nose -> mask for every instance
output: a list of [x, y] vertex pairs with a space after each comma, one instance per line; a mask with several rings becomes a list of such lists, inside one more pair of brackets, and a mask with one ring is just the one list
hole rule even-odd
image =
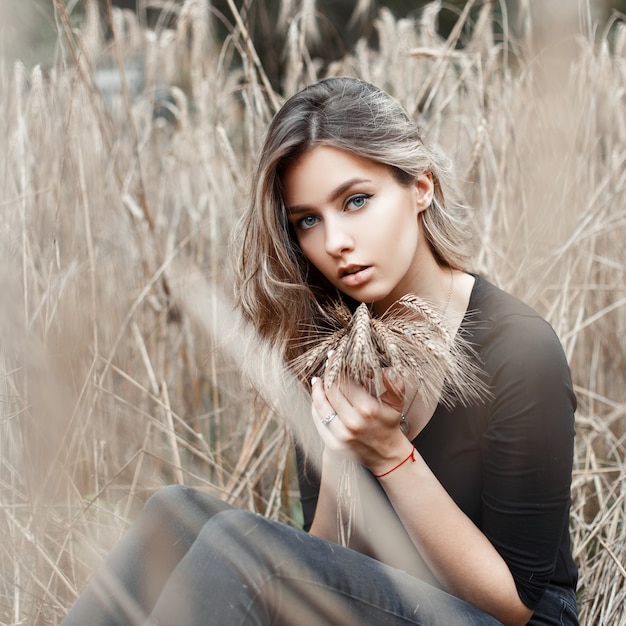
[[340, 219], [328, 220], [327, 218], [325, 226], [325, 249], [328, 254], [335, 257], [340, 256], [344, 253], [354, 248], [354, 240], [352, 236], [346, 229]]

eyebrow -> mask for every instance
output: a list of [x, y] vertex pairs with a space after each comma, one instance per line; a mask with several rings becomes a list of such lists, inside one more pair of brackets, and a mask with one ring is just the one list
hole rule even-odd
[[[363, 183], [368, 183], [373, 182], [369, 179], [354, 177], [341, 184], [330, 193], [328, 200], [331, 202], [336, 200], [352, 187], [355, 185]], [[305, 205], [293, 205], [295, 206], [285, 207], [286, 211], [289, 215], [305, 212], [311, 209]]]

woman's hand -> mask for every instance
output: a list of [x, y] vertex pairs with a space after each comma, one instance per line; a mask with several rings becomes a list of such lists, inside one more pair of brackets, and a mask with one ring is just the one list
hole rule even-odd
[[383, 374], [384, 393], [377, 399], [368, 390], [352, 381], [336, 383], [328, 389], [320, 378], [312, 381], [313, 418], [326, 447], [331, 454], [345, 456], [359, 462], [368, 468], [374, 474], [382, 474], [407, 455], [410, 445], [399, 427], [400, 419], [404, 404], [404, 384], [392, 370], [386, 370]]
[[[365, 388], [353, 382], [337, 383], [327, 389], [322, 379], [313, 379], [312, 384], [312, 417], [325, 446], [322, 463], [320, 491], [315, 515], [311, 529], [312, 534], [334, 541], [339, 542], [338, 528], [337, 495], [340, 479], [343, 474], [343, 459], [348, 458], [364, 465], [375, 475], [382, 474], [398, 464], [413, 448], [399, 428], [400, 418], [404, 403], [404, 383], [389, 370], [383, 373], [385, 392], [377, 399]], [[359, 527], [361, 515], [357, 515], [355, 532], [350, 541], [350, 547], [368, 553], [368, 541], [361, 543], [367, 533]]]

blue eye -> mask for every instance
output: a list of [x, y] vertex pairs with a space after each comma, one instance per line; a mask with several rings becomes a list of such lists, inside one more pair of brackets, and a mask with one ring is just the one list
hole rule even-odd
[[368, 201], [372, 196], [371, 194], [357, 194], [352, 196], [348, 199], [346, 203], [346, 207], [355, 210], [361, 209], [366, 205]]
[[311, 215], [307, 215], [300, 219], [297, 223], [297, 227], [303, 230], [307, 230], [313, 227], [317, 224], [318, 220], [317, 216]]

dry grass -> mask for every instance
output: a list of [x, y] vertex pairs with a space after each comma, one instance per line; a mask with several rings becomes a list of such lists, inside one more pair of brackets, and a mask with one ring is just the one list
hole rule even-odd
[[[1, 230], [0, 377], [0, 622], [7, 624], [53, 624], [64, 614], [95, 565], [120, 535], [146, 497], [161, 485], [177, 481], [215, 492], [242, 506], [279, 518], [297, 520], [297, 497], [283, 416], [307, 419], [308, 409], [291, 406], [269, 355], [246, 356], [231, 306], [228, 255], [229, 234], [244, 199], [247, 176], [263, 131], [281, 97], [271, 92], [241, 20], [223, 46], [212, 40], [200, 17], [205, 2], [184, 1], [176, 31], [142, 32], [128, 14], [115, 13], [117, 45], [105, 48], [93, 15], [77, 34], [56, 1], [60, 38], [58, 63], [46, 74], [19, 66], [0, 68], [0, 226]], [[471, 207], [479, 238], [475, 267], [546, 314], [560, 335], [572, 366], [579, 402], [572, 527], [575, 557], [580, 565], [581, 624], [626, 624], [625, 518], [626, 330], [626, 252], [626, 109], [624, 105], [626, 29], [614, 24], [611, 50], [605, 36], [594, 46], [589, 23], [577, 33], [564, 31], [545, 45], [525, 12], [517, 41], [494, 42], [487, 3], [463, 52], [453, 48], [460, 29], [445, 43], [434, 35], [435, 6], [417, 23], [381, 14], [376, 24], [381, 48], [375, 52], [363, 44], [329, 71], [361, 76], [390, 90], [413, 112], [421, 111], [428, 138], [441, 143], [458, 166], [463, 196]], [[133, 59], [144, 62], [145, 86], [137, 98], [123, 89], [106, 105], [95, 81], [95, 65], [127, 63]], [[286, 53], [291, 59], [283, 96], [315, 77], [318, 68], [307, 56], [295, 21]], [[158, 84], [173, 85], [169, 121], [154, 117]], [[276, 412], [254, 402], [253, 385], [274, 401]]]

